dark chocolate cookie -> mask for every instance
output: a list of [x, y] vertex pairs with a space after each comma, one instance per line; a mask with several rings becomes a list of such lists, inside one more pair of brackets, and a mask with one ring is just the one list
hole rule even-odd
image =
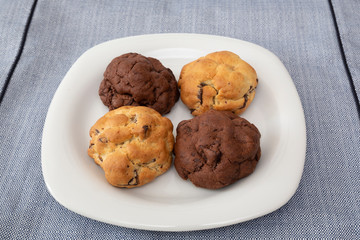
[[211, 189], [216, 189], [224, 187], [233, 183], [238, 180], [251, 174], [254, 170], [261, 156], [260, 143], [260, 133], [256, 127], [245, 119], [238, 116], [230, 112], [210, 110], [205, 113], [198, 116], [190, 120], [185, 120], [179, 123], [177, 130], [177, 135], [174, 149], [175, 157], [174, 164], [179, 175], [184, 179], [189, 179], [195, 186]]
[[162, 115], [168, 113], [179, 98], [179, 91], [177, 86], [177, 82], [171, 70], [163, 66], [160, 61], [154, 58], [148, 57], [135, 53], [128, 53], [113, 59], [104, 73], [104, 77], [100, 85], [99, 94], [102, 101], [110, 110], [129, 105], [134, 106], [145, 106], [153, 108]]

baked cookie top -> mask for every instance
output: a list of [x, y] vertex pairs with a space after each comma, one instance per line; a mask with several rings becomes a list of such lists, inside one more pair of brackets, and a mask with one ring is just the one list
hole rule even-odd
[[180, 90], [181, 99], [184, 103], [191, 111], [193, 115], [199, 115], [211, 109], [222, 111], [231, 111], [237, 114], [243, 113], [248, 107], [252, 101], [255, 95], [255, 89], [258, 83], [256, 71], [246, 62], [242, 60], [239, 56], [234, 53], [227, 51], [221, 51], [209, 54], [183, 66], [178, 83]]
[[141, 186], [153, 180], [158, 176], [162, 174], [170, 168], [172, 160], [172, 152], [174, 143], [173, 126], [169, 119], [161, 116], [158, 112], [148, 107], [137, 106], [126, 106], [110, 111], [98, 120], [90, 129], [90, 144], [88, 150], [88, 155], [104, 170], [107, 181], [111, 184], [117, 187], [133, 188]]
[[174, 151], [175, 157], [174, 164], [179, 176], [184, 179], [188, 179], [195, 185], [202, 188], [215, 189], [221, 188], [231, 184], [242, 178], [247, 176], [253, 172], [261, 156], [260, 141], [260, 133], [255, 125], [251, 124], [247, 120], [227, 111], [220, 111], [210, 110], [203, 114], [190, 119], [180, 122], [177, 128], [177, 133]]
[[177, 86], [177, 82], [171, 70], [163, 66], [159, 60], [136, 53], [127, 53], [113, 59], [107, 67], [104, 73], [104, 77], [99, 88], [99, 94], [102, 101], [110, 110], [123, 106], [131, 105], [132, 106], [145, 106], [153, 108], [162, 115], [168, 113], [179, 98], [179, 91]]

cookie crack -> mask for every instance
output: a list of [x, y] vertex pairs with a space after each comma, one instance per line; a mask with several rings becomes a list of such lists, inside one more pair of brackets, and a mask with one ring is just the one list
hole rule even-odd
[[133, 160], [128, 157], [128, 154], [127, 156], [130, 163], [131, 161], [131, 163], [137, 170], [141, 168], [147, 168], [151, 170], [156, 170], [154, 171], [159, 172], [158, 165], [154, 166], [150, 166], [151, 164], [156, 162], [156, 158], [154, 158], [147, 162], [143, 163], [137, 163]]
[[250, 94], [254, 91], [256, 87], [250, 86], [249, 90], [243, 95], [244, 101], [243, 105], [237, 109], [242, 109], [246, 107], [248, 100], [248, 98], [249, 94]]
[[133, 71], [134, 67], [138, 64], [138, 62], [134, 62], [130, 68], [127, 74], [128, 74]]
[[[115, 144], [115, 148], [111, 147], [112, 146], [107, 145], [103, 152], [106, 152], [107, 154], [111, 154], [117, 151], [122, 148], [127, 147], [123, 145], [125, 145], [128, 144], [134, 140], [135, 138], [133, 135], [132, 137], [122, 142], [118, 143], [112, 143]], [[104, 158], [100, 161], [103, 162]], [[109, 141], [105, 142], [108, 143], [108, 142]], [[99, 140], [100, 142], [100, 139]]]
[[202, 171], [203, 167], [207, 164], [203, 162], [205, 161], [201, 161], [200, 159], [195, 159], [195, 161], [198, 160], [201, 164], [196, 166], [196, 168], [191, 172], [185, 171], [187, 172], [187, 176], [191, 175], [198, 172]]
[[[116, 93], [116, 91], [113, 86], [109, 83], [111, 81], [108, 79], [105, 80], [105, 85], [108, 85], [108, 91], [106, 92], [105, 90], [100, 93], [99, 95], [109, 99], [108, 101], [107, 99], [108, 104], [112, 104], [112, 101]], [[112, 110], [111, 108], [110, 110]]]
[[202, 105], [203, 103], [203, 87], [207, 86], [212, 87], [215, 91], [216, 93], [214, 97], [213, 95], [212, 101], [214, 106], [216, 101], [215, 102], [217, 95], [218, 97], [219, 91], [219, 90], [215, 88], [215, 87], [211, 82], [211, 80], [207, 80], [205, 81], [200, 83], [198, 86], [199, 89], [197, 98], [199, 99], [199, 104]]

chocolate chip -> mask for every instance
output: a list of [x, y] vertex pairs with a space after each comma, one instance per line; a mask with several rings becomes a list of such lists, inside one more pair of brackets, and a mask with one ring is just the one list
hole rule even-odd
[[142, 127], [144, 131], [144, 137], [146, 138], [147, 137], [147, 133], [149, 129], [149, 126], [147, 125], [145, 125]]
[[251, 85], [248, 91], [248, 93], [251, 93], [256, 89], [252, 86]]
[[202, 105], [203, 101], [202, 98], [203, 94], [203, 90], [204, 89], [200, 88], [198, 94], [198, 96], [197, 96], [200, 101], [200, 105]]
[[137, 115], [134, 115], [130, 117], [130, 121], [136, 123], [137, 123]]
[[137, 185], [136, 178], [132, 178], [128, 183], [128, 185]]
[[244, 98], [244, 102], [242, 106], [238, 108], [240, 109], [245, 108], [248, 100], [248, 94], [247, 93], [243, 96]]
[[134, 170], [134, 177], [133, 178], [129, 180], [128, 185], [138, 185], [138, 175], [137, 170]]
[[108, 142], [107, 138], [103, 137], [98, 139], [100, 140], [99, 141], [103, 143], [107, 143]]

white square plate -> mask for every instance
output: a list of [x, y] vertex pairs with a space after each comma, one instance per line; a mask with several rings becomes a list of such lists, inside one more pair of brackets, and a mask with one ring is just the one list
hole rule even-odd
[[[257, 45], [240, 40], [217, 36], [190, 34], [156, 34], [130, 37], [109, 41], [96, 46], [87, 51], [75, 62], [66, 75], [57, 90], [50, 105], [44, 127], [42, 143], [42, 166], [44, 179], [49, 191], [56, 200], [65, 207], [84, 216], [111, 224], [132, 228], [165, 231], [182, 231], [206, 229], [224, 226], [250, 220], [267, 214], [283, 206], [294, 194], [300, 181], [304, 165], [306, 145], [306, 129], [302, 106], [297, 92], [290, 76], [280, 60], [272, 53]], [[262, 156], [254, 173], [230, 186], [219, 190], [208, 190], [195, 187], [191, 182], [182, 180], [173, 167], [154, 181], [142, 187], [131, 189], [116, 188], [107, 183], [103, 172], [86, 153], [90, 138], [88, 134], [90, 127], [109, 110], [102, 103], [98, 95], [98, 89], [105, 69], [112, 59], [124, 53], [136, 52], [148, 57], [156, 58], [173, 71], [177, 79], [183, 65], [209, 53], [221, 50], [232, 51], [253, 66], [257, 72], [259, 81], [254, 100], [242, 116], [257, 126], [262, 135], [261, 140]], [[181, 120], [193, 118], [180, 99], [167, 116], [173, 123], [175, 135], [177, 125]]]

